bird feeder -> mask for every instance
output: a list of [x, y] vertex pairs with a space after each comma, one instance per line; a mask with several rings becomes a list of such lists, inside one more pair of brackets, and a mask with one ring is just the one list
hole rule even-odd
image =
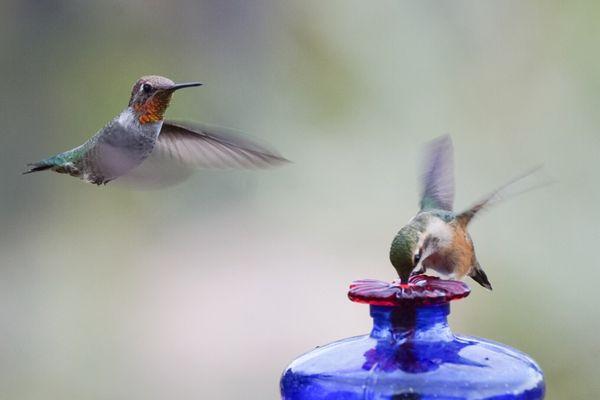
[[411, 277], [408, 284], [390, 283], [374, 280], [360, 280], [352, 283], [348, 295], [353, 302], [369, 304], [373, 326], [370, 334], [344, 339], [315, 349], [294, 360], [283, 373], [280, 384], [283, 400], [367, 400], [437, 399], [442, 400], [476, 399], [499, 400], [535, 400], [544, 398], [545, 388], [543, 373], [534, 360], [520, 351], [499, 343], [475, 337], [453, 334], [446, 320], [450, 312], [450, 301], [468, 296], [471, 290], [465, 283], [420, 275]]

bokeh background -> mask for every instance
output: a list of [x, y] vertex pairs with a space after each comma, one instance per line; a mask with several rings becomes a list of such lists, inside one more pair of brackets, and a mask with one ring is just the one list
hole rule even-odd
[[[538, 361], [546, 373], [549, 399], [600, 399], [598, 280], [600, 144], [600, 2], [362, 1], [65, 1], [1, 0], [0, 5], [0, 117], [3, 127], [0, 136], [0, 399], [276, 399], [279, 375], [293, 358], [315, 346], [370, 330], [367, 307], [346, 300], [347, 285], [356, 278], [394, 279], [394, 272], [388, 261], [388, 247], [395, 231], [417, 211], [419, 155], [425, 141], [447, 132], [454, 135], [458, 209], [532, 166], [541, 163], [557, 183], [503, 203], [477, 220], [472, 229], [479, 257], [495, 288], [492, 294], [474, 284], [471, 297], [454, 305], [451, 320], [454, 331], [487, 337], [522, 349]], [[134, 191], [114, 186], [96, 187], [59, 174], [19, 175], [27, 163], [78, 145], [126, 106], [132, 83], [143, 74], [162, 74], [177, 80], [201, 80], [206, 86], [177, 93], [167, 116], [195, 120], [241, 129], [281, 150], [294, 164], [268, 171], [205, 171], [181, 185], [159, 191]]]

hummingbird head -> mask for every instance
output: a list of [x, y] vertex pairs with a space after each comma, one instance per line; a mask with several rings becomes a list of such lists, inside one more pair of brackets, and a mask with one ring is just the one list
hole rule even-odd
[[448, 212], [433, 214], [429, 212], [425, 212], [417, 215], [406, 225], [398, 232], [392, 243], [390, 251], [390, 260], [397, 272], [402, 282], [407, 284], [409, 276], [414, 272], [421, 273], [425, 271], [424, 265], [435, 261], [439, 261], [440, 253], [454, 243], [454, 237], [458, 233], [456, 224], [449, 223], [452, 218], [452, 214]]
[[420, 261], [422, 256], [422, 250], [419, 246], [423, 233], [421, 227], [413, 223], [409, 223], [399, 230], [392, 243], [390, 251], [390, 260], [397, 272], [402, 282], [407, 283], [412, 271], [416, 268]]
[[202, 83], [194, 82], [177, 84], [167, 78], [160, 76], [143, 76], [133, 85], [129, 106], [135, 113], [138, 119], [141, 124], [151, 123], [161, 121], [169, 104], [174, 91], [182, 88], [200, 86]]

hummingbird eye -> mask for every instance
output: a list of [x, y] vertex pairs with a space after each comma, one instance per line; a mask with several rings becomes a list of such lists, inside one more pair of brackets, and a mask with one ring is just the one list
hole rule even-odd
[[152, 89], [152, 85], [151, 85], [148, 83], [144, 83], [142, 86], [142, 90], [146, 93], [150, 93]]
[[413, 261], [413, 265], [416, 266], [419, 262], [421, 259], [421, 257], [422, 249], [418, 249], [420, 250], [414, 255]]

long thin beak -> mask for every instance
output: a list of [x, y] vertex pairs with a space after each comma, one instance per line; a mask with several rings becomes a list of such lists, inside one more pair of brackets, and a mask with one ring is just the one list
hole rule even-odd
[[187, 83], [182, 83], [174, 84], [170, 89], [174, 91], [174, 90], [178, 90], [184, 88], [201, 86], [203, 84], [199, 82], [189, 82]]

